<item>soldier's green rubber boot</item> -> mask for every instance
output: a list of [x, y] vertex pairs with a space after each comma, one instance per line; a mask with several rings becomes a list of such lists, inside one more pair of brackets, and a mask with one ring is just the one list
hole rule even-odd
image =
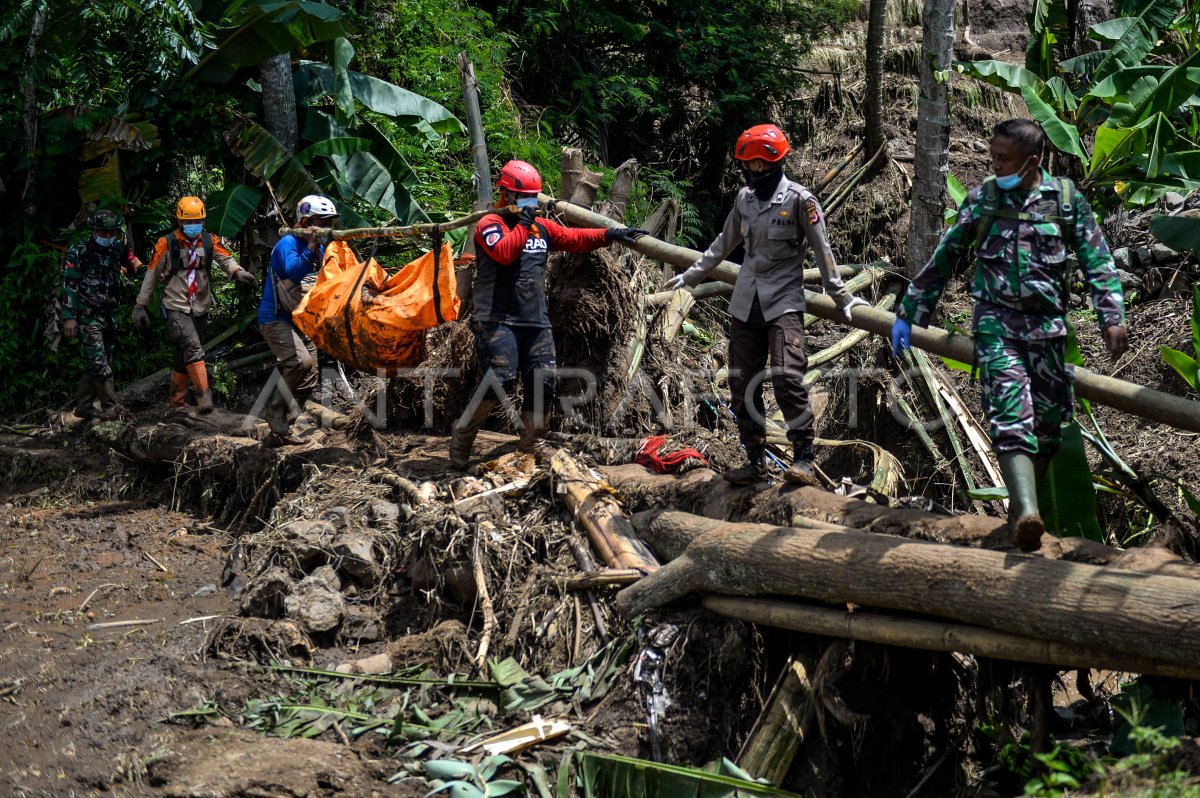
[[998, 454], [997, 458], [1009, 496], [1009, 528], [1015, 542], [1022, 551], [1031, 552], [1040, 548], [1045, 527], [1039, 513], [1037, 497], [1037, 471], [1033, 457], [1023, 452], [1006, 452]]

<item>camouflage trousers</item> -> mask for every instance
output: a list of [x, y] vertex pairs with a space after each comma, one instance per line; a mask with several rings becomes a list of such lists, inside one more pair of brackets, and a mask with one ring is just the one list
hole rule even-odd
[[117, 343], [117, 327], [113, 312], [98, 311], [93, 315], [81, 316], [77, 319], [81, 349], [87, 375], [98, 378], [109, 378], [113, 374], [111, 366]]
[[480, 388], [489, 387], [500, 402], [512, 396], [519, 376], [523, 385], [522, 410], [545, 413], [554, 400], [557, 387], [556, 372], [556, 354], [552, 328], [522, 326], [488, 321], [473, 321], [471, 325], [475, 337], [476, 351], [480, 367], [485, 374]]
[[976, 334], [975, 354], [982, 387], [982, 403], [989, 422], [993, 448], [997, 453], [1017, 451], [1034, 455], [1053, 456], [1061, 444], [1062, 427], [1072, 421], [1074, 409], [1074, 368], [1065, 363], [1066, 337], [1026, 341], [989, 334]]

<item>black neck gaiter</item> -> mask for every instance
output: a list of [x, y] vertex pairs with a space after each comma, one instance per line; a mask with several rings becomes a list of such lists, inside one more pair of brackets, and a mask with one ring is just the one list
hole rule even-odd
[[746, 184], [753, 190], [758, 199], [764, 201], [768, 200], [773, 196], [782, 176], [782, 164], [778, 164], [765, 171], [757, 173], [751, 171], [743, 166], [743, 173]]

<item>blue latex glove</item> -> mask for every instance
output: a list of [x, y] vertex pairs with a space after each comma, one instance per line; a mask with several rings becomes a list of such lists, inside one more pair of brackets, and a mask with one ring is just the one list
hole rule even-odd
[[892, 327], [891, 336], [893, 354], [897, 359], [906, 350], [910, 349], [911, 343], [911, 334], [912, 326], [907, 320], [897, 317]]

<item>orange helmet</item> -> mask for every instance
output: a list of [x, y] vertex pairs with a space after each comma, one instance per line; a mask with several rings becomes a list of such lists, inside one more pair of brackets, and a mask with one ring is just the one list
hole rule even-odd
[[526, 162], [518, 160], [511, 160], [502, 167], [497, 185], [499, 188], [506, 189], [518, 194], [535, 194], [542, 190], [542, 178], [535, 168]]
[[744, 161], [760, 159], [771, 163], [781, 161], [790, 151], [790, 147], [785, 135], [778, 127], [772, 124], [765, 124], [752, 127], [743, 132], [738, 138], [735, 149], [735, 158]]
[[204, 220], [206, 215], [205, 205], [203, 201], [197, 197], [191, 196], [186, 196], [181, 198], [177, 204], [176, 213], [177, 220], [186, 221]]

